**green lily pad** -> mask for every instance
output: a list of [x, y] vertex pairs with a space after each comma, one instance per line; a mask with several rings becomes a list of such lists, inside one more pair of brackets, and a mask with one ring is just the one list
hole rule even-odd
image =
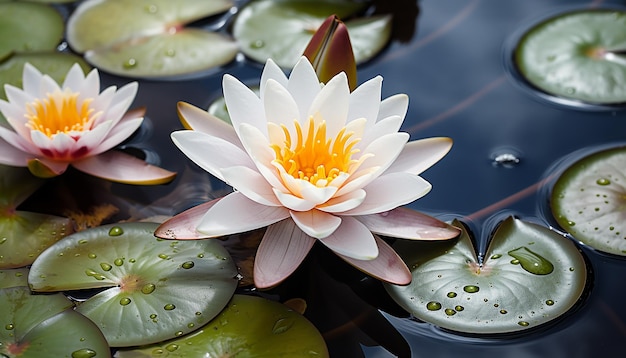
[[63, 38], [64, 26], [63, 20], [61, 14], [53, 8], [47, 5], [27, 2], [4, 2], [0, 4], [0, 59], [5, 58], [9, 54], [15, 52], [24, 52], [54, 50]]
[[4, 212], [6, 214], [12, 211], [21, 203], [38, 189], [44, 182], [42, 179], [35, 177], [24, 167], [13, 167], [4, 165], [0, 165], [0, 213]]
[[0, 289], [4, 288], [17, 287], [23, 286], [24, 287], [28, 287], [28, 283], [27, 279], [29, 271], [29, 268], [18, 268], [14, 269], [0, 270]]
[[[388, 292], [401, 306], [421, 320], [452, 331], [474, 334], [494, 334], [516, 332], [536, 327], [553, 320], [567, 312], [578, 302], [586, 286], [587, 272], [585, 261], [578, 249], [571, 241], [544, 227], [510, 217], [503, 221], [494, 233], [481, 265], [468, 233], [465, 229], [457, 242], [432, 243], [400, 241], [394, 247], [412, 270], [413, 282], [407, 286], [384, 285]], [[456, 226], [462, 227], [457, 221]]]
[[74, 305], [63, 294], [45, 295], [32, 295], [27, 287], [0, 288], [0, 327], [4, 327], [0, 332], [0, 356], [7, 357], [35, 358], [40, 357], [66, 357], [83, 358], [94, 357], [110, 357], [110, 349], [100, 330], [90, 320], [71, 309]]
[[626, 102], [626, 11], [610, 9], [595, 9], [570, 12], [553, 17], [540, 23], [529, 30], [521, 39], [515, 51], [516, 64], [523, 76], [533, 85], [550, 94], [563, 98], [595, 104], [617, 104]]
[[70, 17], [68, 21], [67, 37], [69, 45], [77, 52], [84, 53], [87, 60], [101, 69], [120, 75], [138, 78], [163, 78], [188, 75], [228, 63], [236, 57], [237, 45], [226, 36], [197, 29], [183, 28], [188, 23], [223, 12], [233, 6], [232, 1], [228, 0], [207, 1], [203, 0], [119, 0], [111, 1], [89, 0], [81, 3]]
[[[327, 17], [334, 14], [343, 20], [363, 9], [364, 2], [328, 0], [321, 1], [315, 0], [256, 0], [249, 3], [240, 10], [233, 24], [233, 35], [239, 44], [241, 51], [253, 60], [264, 63], [268, 58], [272, 58], [278, 65], [284, 68], [292, 68], [301, 56], [314, 33]], [[391, 16], [384, 16], [345, 20], [351, 41], [357, 64], [365, 62], [380, 52], [391, 38]]]
[[618, 147], [597, 152], [589, 155], [579, 160], [566, 169], [557, 180], [552, 190], [551, 199], [552, 212], [559, 225], [581, 242], [598, 250], [617, 255], [626, 255], [626, 224], [622, 218], [626, 209], [626, 147]]
[[292, 357], [329, 357], [324, 339], [315, 327], [304, 317], [282, 304], [259, 297], [240, 295], [235, 295], [225, 309], [216, 317], [199, 331], [184, 337], [155, 345], [131, 350], [121, 350], [116, 353], [116, 357], [127, 358], [156, 357], [163, 353], [169, 357], [199, 358], [206, 357]]
[[201, 327], [221, 311], [232, 296], [237, 285], [237, 271], [228, 253], [218, 241], [210, 240], [186, 241], [169, 241], [155, 238], [153, 234], [159, 224], [139, 222], [100, 226], [71, 235], [48, 249], [33, 263], [29, 276], [29, 281], [32, 290], [40, 292], [63, 291], [99, 288], [103, 290], [79, 304], [76, 310], [91, 319], [100, 327], [111, 346], [128, 346], [148, 344], [180, 336]]

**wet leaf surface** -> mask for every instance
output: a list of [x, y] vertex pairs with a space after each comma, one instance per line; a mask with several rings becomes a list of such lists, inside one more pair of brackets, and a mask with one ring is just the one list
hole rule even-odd
[[280, 1], [258, 0], [249, 3], [238, 13], [233, 25], [233, 35], [239, 44], [241, 50], [245, 55], [258, 62], [264, 63], [268, 58], [272, 58], [279, 66], [286, 68], [293, 67], [304, 51], [313, 34], [328, 16], [335, 14], [346, 24], [350, 37], [357, 64], [368, 60], [380, 52], [391, 38], [391, 18], [387, 16], [374, 16], [367, 18], [348, 19], [363, 9], [363, 4], [358, 2], [341, 1], [284, 0]]
[[188, 76], [204, 70], [223, 65], [233, 60], [237, 52], [236, 44], [224, 35], [213, 33], [199, 29], [183, 28], [188, 23], [226, 11], [232, 6], [232, 2], [227, 0], [211, 1], [196, 0], [172, 1], [167, 0], [145, 1], [124, 0], [110, 1], [91, 0], [81, 3], [68, 20], [67, 38], [70, 45], [75, 51], [85, 54], [86, 59], [99, 68], [115, 74], [137, 78], [166, 78], [172, 76]]
[[235, 356], [240, 357], [329, 357], [323, 338], [314, 326], [305, 318], [285, 305], [259, 297], [240, 295], [235, 295], [226, 308], [208, 324], [198, 331], [186, 336], [155, 345], [132, 350], [121, 350], [116, 353], [116, 357], [125, 358], [154, 357], [164, 353], [169, 357], [183, 357], [190, 358]]
[[109, 347], [102, 334], [95, 324], [85, 317], [71, 309], [74, 305], [63, 294], [43, 295], [33, 295], [27, 287], [0, 288], [0, 355], [7, 357], [35, 358], [40, 357], [71, 357], [75, 358], [104, 357], [110, 357]]
[[230, 299], [237, 285], [237, 271], [228, 253], [216, 240], [180, 241], [157, 240], [153, 235], [158, 223], [124, 223], [113, 225], [106, 225], [76, 233], [50, 248], [33, 264], [29, 277], [31, 288], [35, 291], [42, 292], [96, 289], [100, 291], [79, 304], [76, 310], [91, 319], [100, 327], [111, 346], [127, 346], [148, 344], [180, 336], [199, 328], [220, 312]]
[[432, 243], [399, 241], [394, 246], [412, 271], [414, 281], [408, 286], [386, 285], [388, 292], [400, 305], [419, 319], [451, 331], [474, 334], [494, 334], [516, 332], [536, 327], [553, 320], [567, 312], [578, 302], [584, 291], [588, 275], [585, 261], [577, 248], [571, 241], [544, 227], [510, 217], [498, 226], [480, 265], [468, 233], [466, 229], [456, 243]]
[[601, 251], [619, 255], [626, 255], [626, 223], [623, 218], [626, 206], [626, 148], [619, 147], [590, 154], [574, 163], [563, 172], [554, 185], [551, 196], [551, 203], [553, 215], [561, 227], [583, 243]]
[[29, 269], [27, 268], [18, 268], [12, 269], [0, 270], [0, 289], [4, 288], [17, 287], [21, 286], [28, 287], [28, 281], [27, 281]]
[[522, 38], [515, 53], [516, 64], [526, 79], [535, 86], [550, 94], [565, 98], [598, 104], [626, 103], [626, 56], [623, 52], [626, 48], [626, 12], [622, 10], [598, 9], [569, 12], [549, 19], [532, 28]]

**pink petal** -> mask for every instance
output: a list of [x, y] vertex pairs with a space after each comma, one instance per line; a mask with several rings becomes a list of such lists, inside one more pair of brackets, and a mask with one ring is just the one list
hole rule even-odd
[[[27, 141], [27, 137], [25, 138], [10, 130], [0, 125], [0, 138], [4, 139], [7, 143], [16, 148], [25, 152], [38, 153], [38, 150], [31, 142]], [[30, 132], [29, 131], [27, 136], [30, 136]]]
[[262, 205], [275, 206], [279, 206], [280, 204], [274, 193], [273, 189], [260, 173], [247, 167], [239, 166], [230, 167], [222, 169], [222, 174], [226, 182], [238, 191], [250, 199]]
[[397, 208], [390, 211], [382, 213], [355, 217], [361, 222], [371, 231], [380, 235], [404, 239], [423, 240], [444, 240], [453, 238], [458, 236], [461, 231], [457, 228], [420, 212], [406, 208]]
[[247, 123], [255, 127], [266, 135], [267, 120], [264, 116], [264, 111], [262, 103], [255, 93], [243, 84], [233, 77], [229, 75], [224, 75], [223, 80], [223, 90], [225, 102], [235, 131], [239, 132], [239, 126], [243, 123]]
[[390, 283], [400, 285], [408, 285], [412, 280], [412, 275], [405, 263], [389, 245], [381, 239], [374, 235], [379, 251], [378, 255], [375, 259], [369, 260], [360, 260], [339, 254], [337, 255], [356, 268], [380, 280]]
[[217, 203], [222, 198], [219, 198], [196, 206], [186, 210], [161, 224], [155, 231], [154, 235], [160, 238], [169, 239], [177, 239], [186, 240], [210, 238], [209, 236], [201, 233], [196, 230], [198, 224], [207, 211]]
[[141, 125], [143, 121], [143, 117], [139, 117], [121, 121], [114, 127], [109, 131], [107, 137], [98, 144], [92, 149], [91, 153], [95, 155], [111, 149], [130, 137]]
[[254, 264], [254, 281], [257, 288], [269, 288], [280, 283], [295, 271], [307, 255], [316, 240], [302, 232], [295, 224], [292, 220], [283, 220], [268, 227], [256, 253]]
[[57, 176], [65, 172], [68, 166], [68, 162], [60, 162], [48, 160], [44, 158], [34, 158], [27, 161], [27, 165], [30, 172], [34, 175], [41, 178], [49, 178]]
[[452, 139], [445, 137], [433, 137], [409, 142], [404, 148], [392, 165], [388, 168], [387, 172], [405, 172], [415, 174], [420, 174], [444, 157], [448, 153], [452, 146]]
[[342, 72], [331, 79], [321, 90], [311, 105], [306, 117], [302, 117], [301, 120], [308, 120], [309, 116], [313, 116], [326, 121], [327, 133], [329, 137], [333, 137], [338, 133], [341, 128], [345, 126], [349, 108], [349, 100], [350, 94], [346, 75]]
[[336, 216], [316, 210], [309, 210], [311, 211], [301, 212], [291, 211], [290, 214], [294, 221], [303, 232], [315, 238], [323, 238], [330, 235], [340, 226], [342, 219]]
[[88, 174], [108, 180], [121, 183], [132, 184], [150, 185], [163, 184], [167, 183], [174, 179], [176, 173], [151, 165], [140, 159], [119, 151], [114, 150], [71, 163], [75, 168]]
[[402, 205], [407, 204], [427, 194], [432, 188], [431, 184], [422, 178], [416, 175], [405, 173], [392, 173], [377, 178], [364, 188], [367, 193], [362, 203], [357, 207], [342, 213], [342, 215], [365, 215], [388, 211]]
[[325, 212], [332, 213], [341, 213], [347, 211], [356, 207], [362, 203], [366, 196], [366, 192], [362, 189], [358, 189], [347, 194], [337, 197], [332, 198], [324, 204], [317, 207], [317, 209]]
[[226, 141], [243, 148], [237, 135], [233, 127], [227, 123], [204, 110], [190, 104], [183, 102], [179, 102], [177, 107], [180, 120], [186, 128], [198, 131], [223, 139]]
[[11, 166], [26, 167], [28, 160], [32, 158], [32, 154], [22, 151], [0, 138], [0, 164], [8, 165]]
[[406, 115], [408, 109], [409, 101], [409, 97], [405, 94], [397, 94], [384, 99], [381, 103], [378, 115], [378, 120], [381, 120], [387, 117], [394, 116], [398, 116], [404, 119]]
[[247, 153], [235, 145], [220, 138], [211, 136], [201, 132], [185, 130], [171, 133], [172, 142], [191, 160], [199, 166], [224, 182], [221, 169], [232, 166], [246, 166], [252, 168], [256, 167]]
[[376, 76], [356, 88], [350, 95], [350, 108], [348, 116], [348, 121], [363, 118], [367, 120], [367, 127], [370, 128], [375, 124], [378, 115], [381, 99], [381, 90], [383, 77], [379, 76]]
[[281, 204], [283, 206], [291, 210], [300, 211], [298, 212], [302, 211], [306, 212], [314, 208], [317, 204], [313, 202], [303, 199], [289, 193], [285, 193], [275, 189], [273, 189], [275, 195]]
[[372, 233], [360, 222], [354, 218], [350, 217], [341, 217], [341, 225], [330, 235], [319, 240], [333, 251], [338, 254], [360, 260], [370, 260], [375, 259], [378, 255], [378, 247]]
[[224, 197], [205, 214], [198, 226], [197, 230], [212, 237], [221, 236], [243, 232], [267, 226], [289, 217], [289, 211], [283, 207], [268, 206], [257, 203], [249, 199], [239, 192], [234, 192]]

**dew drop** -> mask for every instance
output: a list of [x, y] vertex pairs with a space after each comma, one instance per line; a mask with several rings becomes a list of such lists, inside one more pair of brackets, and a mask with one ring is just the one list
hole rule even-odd
[[158, 7], [156, 5], [152, 4], [148, 5], [147, 5], [144, 7], [145, 11], [151, 14], [154, 14], [158, 12]]
[[459, 312], [463, 311], [464, 309], [464, 307], [460, 305], [456, 305], [454, 309]]
[[463, 287], [463, 290], [468, 293], [474, 293], [479, 292], [479, 287], [474, 285], [468, 285]]
[[124, 262], [124, 259], [122, 258], [118, 258], [114, 260], [114, 264], [117, 266], [122, 266]]
[[7, 240], [7, 239], [8, 238], [4, 237], [0, 239], [0, 244], [4, 244]]
[[88, 256], [90, 259], [94, 259], [98, 257], [97, 256], [95, 253], [89, 253]]
[[550, 306], [554, 305], [555, 302], [552, 300], [546, 300], [546, 305]]
[[119, 236], [123, 234], [124, 233], [122, 228], [117, 226], [115, 226], [111, 228], [108, 233], [109, 236]]
[[123, 67], [126, 69], [131, 69], [137, 66], [137, 62], [136, 59], [132, 58], [130, 58], [123, 63]]
[[536, 253], [525, 247], [521, 247], [510, 251], [507, 253], [519, 261], [523, 269], [530, 273], [537, 275], [545, 275], [549, 274], [553, 271], [554, 267], [552, 263], [540, 255]]
[[154, 314], [154, 313], [150, 315], [149, 318], [154, 320], [155, 319], [157, 318], [157, 314]]
[[86, 244], [88, 241], [86, 239], [82, 239], [77, 242], [80, 244]]
[[199, 258], [204, 258], [204, 254], [202, 253], [201, 253], [196, 256]]
[[190, 269], [194, 267], [194, 265], [195, 265], [193, 261], [186, 261], [188, 262], [184, 262], [181, 266], [182, 266], [182, 268], [186, 269]]
[[195, 312], [195, 315], [198, 316], [202, 315], [202, 313], [198, 311], [199, 312]]
[[97, 355], [96, 351], [92, 350], [93, 349], [83, 348], [85, 349], [80, 349], [75, 351], [71, 353], [71, 357], [74, 358], [89, 358], [94, 357]]
[[289, 318], [279, 318], [275, 323], [272, 329], [272, 333], [275, 334], [281, 334], [285, 332], [290, 329], [293, 325], [293, 320]]
[[448, 298], [455, 298], [457, 295], [457, 293], [455, 292], [448, 292], [447, 295]]
[[104, 263], [100, 263], [100, 268], [101, 266], [102, 270], [106, 271], [110, 271], [112, 269], [112, 265], [102, 262]]
[[569, 270], [570, 271], [572, 272], [576, 270], [575, 269], [574, 267], [570, 267]]
[[173, 310], [177, 307], [173, 304], [166, 304], [164, 307], [164, 309], [169, 311], [172, 310]]
[[150, 283], [145, 285], [141, 288], [141, 292], [145, 294], [149, 294], [155, 291], [156, 286], [154, 284]]
[[129, 260], [130, 263], [135, 263], [136, 261], [136, 259], [134, 258], [132, 258], [130, 259]]
[[446, 308], [444, 311], [446, 315], [451, 316], [455, 315], [456, 313], [456, 311], [455, 310], [450, 308]]
[[509, 312], [507, 310], [501, 309], [499, 312], [502, 314], [506, 314]]
[[513, 259], [509, 262], [514, 265], [519, 265], [520, 263], [521, 262], [517, 259]]
[[164, 351], [164, 350], [160, 348], [157, 348], [155, 349], [151, 352], [153, 356], [156, 356], [163, 355]]
[[430, 311], [436, 311], [441, 309], [441, 303], [435, 301], [431, 301], [426, 304], [426, 308]]
[[596, 182], [598, 185], [605, 186], [610, 184], [611, 183], [609, 179], [603, 178], [601, 178], [596, 181]]
[[177, 331], [175, 334], [176, 337], [179, 337], [183, 335], [184, 333], [181, 331]]
[[506, 168], [512, 168], [516, 166], [516, 165], [520, 163], [520, 160], [518, 156], [512, 153], [502, 153], [493, 157], [493, 165], [496, 166], [500, 166]]
[[250, 43], [250, 47], [254, 49], [259, 49], [264, 47], [265, 46], [265, 42], [261, 40], [257, 40]]
[[576, 89], [573, 87], [568, 87], [565, 89], [567, 94], [572, 95], [576, 93]]
[[168, 344], [165, 348], [167, 351], [172, 352], [176, 351], [179, 347], [177, 344], [171, 343], [173, 344]]
[[173, 49], [168, 49], [165, 51], [165, 55], [168, 57], [174, 57], [176, 55], [176, 51]]
[[500, 254], [495, 254], [491, 256], [491, 259], [498, 259], [502, 257], [502, 255]]
[[121, 304], [119, 305], [125, 306], [131, 303], [131, 299], [126, 297], [122, 298], [121, 298], [119, 302]]
[[169, 257], [169, 256], [165, 254], [159, 254], [158, 257], [165, 260], [170, 258]]
[[525, 327], [529, 326], [529, 322], [525, 321], [520, 321], [519, 320], [518, 325]]
[[14, 328], [14, 324], [10, 323], [6, 325], [5, 328], [7, 330], [13, 330]]

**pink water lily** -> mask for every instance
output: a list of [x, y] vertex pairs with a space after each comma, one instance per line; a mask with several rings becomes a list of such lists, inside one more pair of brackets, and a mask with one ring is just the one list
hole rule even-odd
[[459, 234], [456, 228], [417, 212], [399, 207], [421, 197], [430, 191], [431, 185], [418, 175], [443, 157], [452, 146], [450, 138], [432, 138], [409, 142], [407, 133], [398, 132], [408, 108], [408, 97], [402, 93], [381, 101], [382, 76], [375, 77], [350, 92], [346, 75], [341, 72], [322, 86], [310, 62], [304, 56], [294, 68], [288, 79], [271, 59], [266, 64], [261, 79], [259, 96], [232, 76], [226, 74], [223, 79], [224, 98], [232, 121], [232, 126], [187, 103], [179, 103], [179, 114], [186, 127], [193, 129], [174, 132], [171, 137], [181, 151], [203, 169], [234, 187], [235, 191], [221, 198], [193, 208], [162, 224], [155, 234], [163, 238], [194, 239], [222, 236], [268, 226], [253, 263], [256, 287], [265, 288], [279, 284], [298, 267], [315, 242], [319, 241], [349, 263], [374, 276], [393, 283], [408, 284], [412, 275], [397, 254], [375, 234], [410, 239], [449, 239]]
[[11, 166], [28, 167], [33, 174], [40, 177], [51, 177], [62, 174], [71, 165], [79, 170], [95, 176], [118, 182], [137, 184], [158, 184], [171, 181], [175, 173], [150, 165], [139, 159], [119, 151], [109, 150], [128, 138], [143, 122], [144, 109], [127, 111], [135, 97], [138, 87], [136, 81], [118, 89], [113, 85], [100, 92], [100, 77], [95, 68], [86, 77], [78, 64], [71, 66], [61, 87], [51, 78], [27, 63], [23, 72], [23, 89], [5, 84], [6, 100], [0, 100], [0, 109], [11, 128], [0, 126], [0, 163]]

